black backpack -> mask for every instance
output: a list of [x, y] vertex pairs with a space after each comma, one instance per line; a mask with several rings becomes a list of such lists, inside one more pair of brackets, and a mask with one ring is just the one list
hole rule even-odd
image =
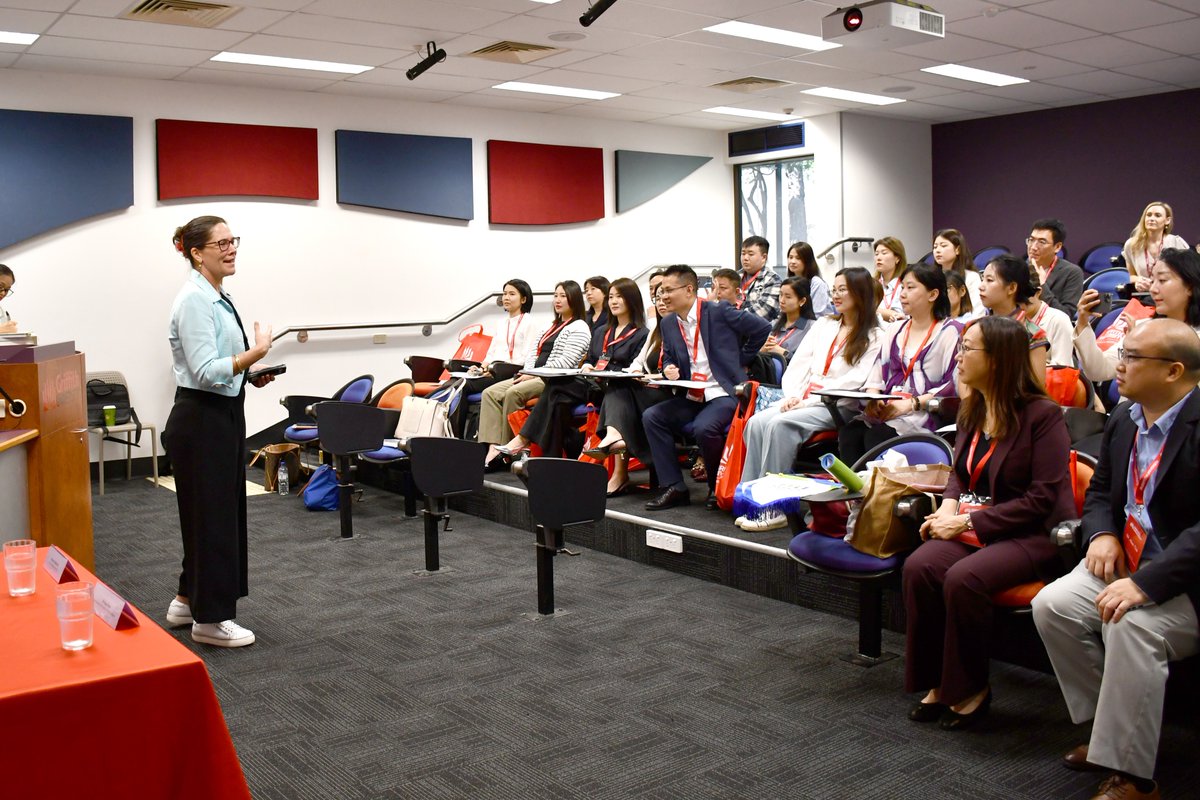
[[116, 407], [116, 425], [123, 425], [132, 422], [135, 426], [133, 445], [139, 446], [142, 427], [135, 410], [132, 408], [127, 387], [123, 384], [106, 382], [99, 379], [90, 379], [86, 385], [88, 426], [92, 428], [101, 428], [105, 439], [121, 443], [126, 442], [109, 437], [104, 418], [103, 407], [109, 404]]

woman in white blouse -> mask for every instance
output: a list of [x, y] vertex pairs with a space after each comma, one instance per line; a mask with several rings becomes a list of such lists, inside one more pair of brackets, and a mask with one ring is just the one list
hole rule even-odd
[[964, 235], [956, 229], [942, 229], [936, 233], [933, 242], [933, 259], [944, 271], [955, 271], [963, 277], [972, 306], [977, 309], [982, 308], [980, 296], [981, 274], [975, 267]]
[[[857, 390], [862, 387], [879, 355], [880, 328], [875, 308], [875, 280], [865, 268], [844, 268], [835, 275], [831, 294], [836, 314], [817, 320], [794, 354], [782, 378], [783, 400], [751, 416], [744, 433], [746, 455], [741, 481], [750, 481], [766, 474], [790, 471], [798, 446], [820, 431], [832, 430], [835, 422], [815, 391], [819, 389]], [[756, 519], [739, 518], [736, 523], [745, 530], [767, 530], [787, 524], [782, 514]]]
[[1183, 249], [1188, 247], [1186, 241], [1171, 232], [1173, 228], [1173, 213], [1171, 207], [1164, 202], [1156, 201], [1146, 206], [1137, 226], [1133, 230], [1123, 249], [1126, 266], [1138, 292], [1145, 292], [1149, 289], [1152, 271], [1162, 251], [1171, 248]]
[[905, 316], [900, 299], [901, 279], [907, 263], [906, 254], [903, 244], [896, 237], [883, 237], [874, 243], [874, 261], [877, 277], [883, 289], [883, 300], [878, 304], [877, 312], [882, 322], [890, 323]]

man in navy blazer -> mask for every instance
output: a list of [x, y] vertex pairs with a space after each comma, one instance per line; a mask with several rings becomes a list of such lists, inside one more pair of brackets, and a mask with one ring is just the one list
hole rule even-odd
[[1072, 572], [1042, 590], [1033, 600], [1033, 615], [1060, 683], [1072, 720], [1078, 723], [1094, 718], [1090, 741], [1067, 754], [1065, 764], [1072, 769], [1114, 772], [1100, 787], [1097, 798], [1159, 798], [1153, 777], [1161, 725], [1168, 662], [1200, 652], [1200, 398], [1200, 344], [1193, 329], [1178, 320], [1155, 319], [1138, 326], [1125, 338], [1116, 371], [1120, 392], [1131, 401], [1115, 409], [1103, 435], [1100, 460], [1085, 497], [1082, 526], [1088, 554]]
[[687, 423], [694, 422], [693, 431], [707, 466], [710, 506], [726, 434], [737, 405], [735, 386], [747, 380], [746, 366], [755, 358], [769, 335], [770, 324], [753, 313], [742, 311], [727, 303], [697, 300], [697, 274], [687, 265], [675, 265], [666, 269], [659, 290], [670, 313], [660, 321], [664, 377], [670, 380], [716, 381], [717, 386], [689, 392], [653, 406], [644, 414], [643, 423], [662, 493], [645, 505], [648, 510], [661, 510], [689, 503], [690, 499], [675, 453], [675, 440]]

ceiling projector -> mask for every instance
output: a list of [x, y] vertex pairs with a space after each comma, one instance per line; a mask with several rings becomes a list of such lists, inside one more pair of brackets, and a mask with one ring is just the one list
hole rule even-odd
[[871, 0], [855, 5], [841, 8], [822, 19], [822, 37], [825, 42], [851, 47], [881, 47], [892, 48], [940, 40], [945, 36], [945, 17], [927, 6], [905, 0]]

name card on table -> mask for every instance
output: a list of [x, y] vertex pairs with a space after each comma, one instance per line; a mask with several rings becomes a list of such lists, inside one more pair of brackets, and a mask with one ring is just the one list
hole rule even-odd
[[116, 630], [138, 627], [140, 624], [131, 606], [121, 597], [103, 583], [97, 582], [94, 588], [94, 606], [95, 614], [111, 627]]
[[79, 581], [78, 575], [65, 552], [56, 546], [51, 546], [44, 560], [43, 567], [56, 583]]

